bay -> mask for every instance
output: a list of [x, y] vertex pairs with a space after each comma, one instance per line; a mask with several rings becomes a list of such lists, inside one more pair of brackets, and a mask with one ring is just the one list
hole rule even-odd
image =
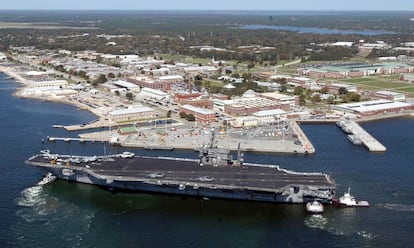
[[328, 34], [347, 35], [355, 34], [362, 35], [372, 36], [379, 35], [396, 34], [395, 32], [383, 30], [350, 30], [336, 29], [332, 29], [312, 27], [291, 26], [279, 25], [245, 25], [238, 28], [244, 29], [255, 30], [265, 29], [268, 30], [285, 31], [289, 31], [301, 33], [305, 33], [320, 34], [324, 35]]

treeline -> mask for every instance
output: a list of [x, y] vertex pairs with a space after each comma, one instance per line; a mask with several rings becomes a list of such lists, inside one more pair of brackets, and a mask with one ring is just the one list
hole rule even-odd
[[[94, 50], [98, 52], [116, 54], [137, 54], [143, 56], [148, 56], [156, 54], [177, 54], [203, 58], [210, 58], [214, 57], [218, 60], [234, 60], [242, 62], [250, 61], [253, 66], [259, 64], [275, 65], [281, 60], [287, 60], [306, 57], [310, 60], [341, 60], [351, 57], [357, 53], [355, 49], [336, 47], [320, 48], [317, 44], [340, 41], [356, 41], [363, 39], [368, 42], [380, 40], [397, 45], [403, 41], [398, 37], [404, 37], [409, 40], [411, 35], [389, 35], [373, 36], [328, 34], [324, 35], [316, 34], [266, 30], [249, 30], [233, 28], [241, 25], [248, 24], [288, 25], [360, 30], [367, 29], [387, 29], [398, 32], [414, 29], [414, 25], [410, 25], [407, 13], [399, 15], [379, 14], [375, 12], [367, 14], [355, 13], [350, 13], [331, 15], [302, 15], [298, 14], [286, 15], [265, 15], [259, 12], [254, 15], [214, 13], [197, 13], [186, 12], [180, 13], [160, 12], [104, 12], [78, 12], [75, 17], [71, 12], [61, 12], [42, 13], [36, 16], [36, 12], [29, 13], [23, 17], [19, 18], [14, 14], [4, 14], [0, 20], [5, 21], [14, 21], [27, 22], [31, 20], [47, 22], [53, 21], [61, 25], [100, 27], [100, 30], [72, 30], [68, 29], [46, 30], [15, 30], [11, 29], [3, 30], [0, 34], [0, 51], [6, 51], [10, 45], [17, 46], [35, 46], [40, 49], [65, 49], [73, 51]], [[209, 45], [227, 50], [221, 51], [204, 51], [189, 48], [196, 45]], [[95, 37], [99, 34], [124, 34], [133, 36], [109, 39]], [[242, 49], [238, 47], [254, 45], [273, 48], [267, 49], [254, 48]], [[115, 45], [107, 45], [109, 41], [117, 43]], [[82, 36], [83, 33], [89, 33], [89, 36]]]
[[337, 61], [346, 59], [352, 57], [358, 53], [358, 49], [354, 47], [350, 48], [345, 47], [333, 46], [329, 46], [322, 49], [315, 51], [309, 56], [307, 60], [312, 61]]

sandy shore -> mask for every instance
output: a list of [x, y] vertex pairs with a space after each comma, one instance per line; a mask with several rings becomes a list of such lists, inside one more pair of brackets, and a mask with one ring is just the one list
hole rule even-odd
[[43, 96], [27, 95], [23, 95], [22, 92], [24, 89], [30, 85], [31, 81], [27, 79], [20, 75], [18, 71], [15, 70], [15, 68], [11, 67], [0, 66], [0, 72], [1, 72], [7, 75], [12, 78], [17, 82], [22, 84], [24, 87], [14, 92], [13, 95], [20, 98], [36, 99], [46, 101], [56, 102], [60, 103], [73, 105], [79, 108], [80, 109], [86, 110], [92, 113], [98, 117], [100, 117], [100, 114], [95, 111], [91, 108], [90, 108], [86, 105], [74, 100], [68, 99], [65, 97], [59, 97]]
[[24, 78], [15, 70], [14, 70], [10, 67], [0, 66], [0, 72], [2, 72], [7, 75], [15, 79], [17, 83], [18, 82], [21, 83], [27, 86], [29, 84], [29, 80], [28, 80]]

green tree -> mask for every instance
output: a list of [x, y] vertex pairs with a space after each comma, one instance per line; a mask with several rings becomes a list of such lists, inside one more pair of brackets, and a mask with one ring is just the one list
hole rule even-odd
[[187, 121], [195, 121], [195, 116], [191, 114], [188, 114], [186, 118]]
[[299, 105], [304, 106], [306, 103], [306, 99], [305, 95], [301, 94], [299, 97]]
[[188, 115], [184, 112], [182, 110], [179, 114], [180, 118], [186, 118], [187, 116]]
[[349, 101], [355, 102], [359, 102], [361, 97], [360, 95], [354, 92], [348, 92], [347, 96]]
[[311, 97], [311, 101], [314, 103], [320, 102], [321, 100], [321, 98], [319, 94], [315, 94]]
[[325, 86], [321, 88], [320, 92], [323, 94], [327, 94], [329, 92], [329, 88], [326, 86]]
[[294, 93], [293, 91], [294, 95], [302, 95], [303, 91], [303, 87], [299, 86], [298, 86], [294, 88]]
[[338, 89], [338, 93], [341, 95], [345, 95], [349, 92], [348, 91], [345, 87], [341, 87]]
[[110, 79], [115, 78], [115, 74], [111, 72], [108, 74], [108, 78], [112, 78]]
[[98, 84], [96, 85], [102, 84], [108, 81], [106, 77], [104, 76], [106, 75], [100, 74], [97, 79], [96, 79], [92, 82]]
[[127, 92], [126, 95], [125, 95], [128, 100], [133, 100], [135, 96], [135, 95], [130, 92]]
[[329, 96], [327, 100], [328, 105], [329, 104], [333, 104], [334, 102], [334, 97], [333, 96]]

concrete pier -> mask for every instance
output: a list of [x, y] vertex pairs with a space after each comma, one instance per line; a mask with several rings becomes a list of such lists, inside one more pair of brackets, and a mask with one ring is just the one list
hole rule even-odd
[[47, 137], [47, 140], [51, 142], [58, 141], [62, 141], [66, 142], [77, 141], [82, 143], [85, 142], [91, 142], [100, 141], [96, 139], [74, 138], [70, 137]]
[[[140, 148], [165, 150], [180, 149], [193, 150], [201, 147], [209, 142], [211, 134], [209, 129], [197, 128], [192, 131], [188, 126], [177, 126], [173, 131], [165, 128], [161, 134], [156, 131], [159, 129], [140, 128], [137, 133], [126, 135], [119, 135], [116, 130], [80, 134], [80, 137], [86, 140], [90, 139], [104, 141], [109, 141], [111, 137], [119, 136], [119, 145], [126, 147], [136, 147]], [[233, 151], [237, 151], [239, 146], [242, 151], [274, 153], [315, 154], [315, 149], [309, 140], [298, 125], [294, 122], [284, 124], [288, 128], [275, 136], [260, 136], [260, 131], [270, 127], [259, 128], [255, 131], [248, 131], [243, 135], [235, 131], [234, 135], [223, 133], [217, 135], [216, 143], [218, 147], [228, 148]], [[272, 127], [275, 129], [268, 133], [277, 133], [276, 127]]]
[[368, 150], [372, 152], [384, 152], [388, 149], [387, 148], [367, 132], [357, 123], [355, 121], [349, 120], [341, 120], [337, 122], [337, 124], [344, 132], [349, 133], [357, 137]]

